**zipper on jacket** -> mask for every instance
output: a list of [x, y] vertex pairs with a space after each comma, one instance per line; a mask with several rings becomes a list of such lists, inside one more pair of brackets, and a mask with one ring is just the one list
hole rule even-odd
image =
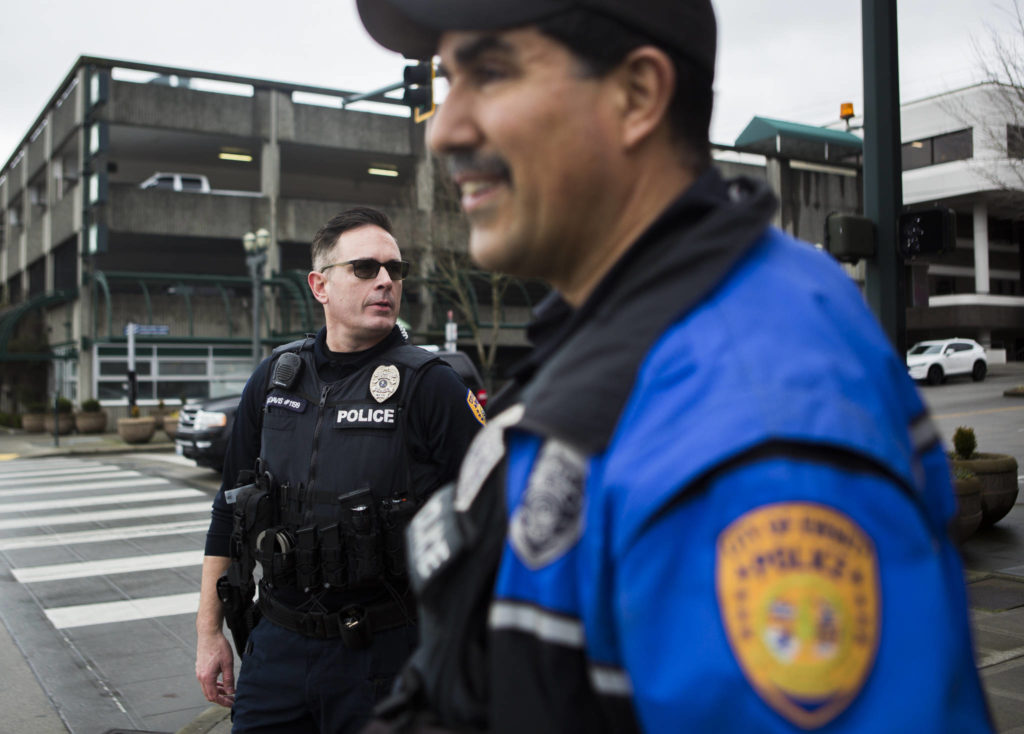
[[330, 385], [324, 385], [321, 390], [317, 419], [314, 430], [312, 453], [311, 451], [310, 467], [306, 491], [308, 497], [311, 497], [316, 480], [317, 460], [319, 445], [319, 438], [323, 421], [325, 404], [330, 390]]

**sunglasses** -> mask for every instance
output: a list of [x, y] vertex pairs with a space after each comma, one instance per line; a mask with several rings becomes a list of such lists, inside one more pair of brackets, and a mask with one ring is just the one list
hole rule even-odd
[[343, 265], [351, 265], [355, 276], [361, 279], [375, 279], [383, 266], [391, 280], [399, 281], [405, 278], [408, 274], [410, 263], [402, 260], [393, 260], [383, 263], [371, 258], [361, 258], [348, 261], [330, 264], [322, 268], [319, 272], [324, 273], [330, 268]]

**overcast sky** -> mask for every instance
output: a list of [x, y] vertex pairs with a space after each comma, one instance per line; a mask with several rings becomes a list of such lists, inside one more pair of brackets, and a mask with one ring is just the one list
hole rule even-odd
[[[36, 0], [6, 3], [3, 14], [5, 35], [0, 47], [0, 165], [7, 161], [77, 58], [83, 54], [365, 92], [401, 80], [402, 58], [377, 47], [364, 32], [351, 0], [315, 0], [227, 2], [223, 0], [180, 0], [158, 3], [135, 0]], [[858, 115], [863, 111], [860, 0], [719, 0], [716, 4], [719, 22], [719, 50], [712, 141], [731, 144], [754, 114], [819, 125], [837, 120], [840, 101], [854, 101]], [[908, 101], [979, 80], [973, 42], [985, 43], [992, 29], [1009, 27], [1008, 0], [898, 0], [901, 98]]]

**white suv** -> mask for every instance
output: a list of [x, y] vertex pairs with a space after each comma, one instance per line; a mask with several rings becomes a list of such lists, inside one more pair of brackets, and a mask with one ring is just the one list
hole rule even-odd
[[939, 385], [948, 375], [970, 374], [974, 381], [980, 381], [985, 378], [987, 371], [987, 360], [984, 348], [974, 340], [962, 338], [925, 341], [917, 343], [908, 351], [906, 360], [910, 376], [916, 380], [927, 380], [930, 385]]

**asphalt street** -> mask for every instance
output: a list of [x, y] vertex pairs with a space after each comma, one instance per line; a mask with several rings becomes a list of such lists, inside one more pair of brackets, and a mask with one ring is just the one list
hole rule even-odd
[[[204, 535], [218, 476], [175, 456], [168, 442], [130, 450], [113, 435], [62, 437], [56, 449], [52, 437], [0, 432], [0, 622], [0, 711], [0, 734], [109, 734], [113, 732], [227, 733], [226, 710], [209, 707], [194, 679], [194, 618]], [[974, 535], [963, 547], [978, 662], [999, 733], [1024, 734], [1024, 511], [1021, 497], [1012, 512], [995, 527]], [[975, 428], [980, 451], [1012, 454], [1024, 468], [1024, 398], [1005, 398], [1002, 390], [1024, 382], [1024, 366], [995, 367], [986, 381], [955, 380], [921, 390], [947, 445], [958, 425]]]

